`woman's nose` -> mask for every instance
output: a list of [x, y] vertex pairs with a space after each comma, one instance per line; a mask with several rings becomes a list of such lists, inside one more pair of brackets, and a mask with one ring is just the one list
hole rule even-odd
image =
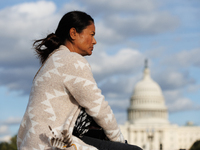
[[97, 42], [95, 38], [93, 38], [93, 42], [92, 42], [94, 45], [98, 43]]

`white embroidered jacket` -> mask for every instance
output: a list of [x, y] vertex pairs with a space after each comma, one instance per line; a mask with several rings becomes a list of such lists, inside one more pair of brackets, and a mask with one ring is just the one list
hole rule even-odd
[[[82, 56], [74, 52], [70, 52], [68, 48], [63, 45], [61, 45], [47, 60], [41, 68], [33, 81], [33, 83], [28, 105], [19, 129], [17, 140], [18, 149], [23, 150], [41, 150], [52, 149], [48, 141], [48, 138], [53, 136], [48, 126], [51, 126], [52, 130], [57, 137], [61, 137], [61, 132], [64, 130], [68, 130], [71, 136], [73, 145], [74, 143], [78, 150], [96, 150], [96, 148], [85, 143], [76, 137], [72, 135], [73, 128], [80, 111], [81, 107], [84, 107], [86, 111], [103, 129], [108, 138], [112, 141], [124, 142], [124, 139], [118, 126], [115, 118], [113, 112], [101, 93], [101, 90], [97, 86], [92, 74], [91, 69], [86, 59]], [[74, 146], [67, 148], [73, 150]]]

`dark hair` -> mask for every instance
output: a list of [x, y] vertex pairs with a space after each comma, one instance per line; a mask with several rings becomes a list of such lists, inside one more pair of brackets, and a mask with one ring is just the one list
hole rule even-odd
[[65, 43], [67, 40], [72, 42], [74, 40], [72, 40], [70, 35], [69, 32], [71, 28], [75, 28], [78, 33], [81, 33], [83, 29], [84, 29], [89, 25], [94, 22], [93, 18], [89, 15], [84, 12], [78, 11], [72, 11], [67, 13], [61, 18], [61, 19], [55, 32], [48, 35], [46, 38], [37, 40], [33, 43], [33, 45], [38, 57], [39, 57], [41, 63], [43, 64], [48, 57], [50, 53], [51, 53], [61, 45], [65, 44]]

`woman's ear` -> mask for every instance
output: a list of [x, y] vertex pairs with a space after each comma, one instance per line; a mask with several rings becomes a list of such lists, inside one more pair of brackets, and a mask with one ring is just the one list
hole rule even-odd
[[71, 28], [69, 34], [70, 32], [70, 36], [72, 40], [75, 40], [77, 35], [77, 32], [75, 28]]

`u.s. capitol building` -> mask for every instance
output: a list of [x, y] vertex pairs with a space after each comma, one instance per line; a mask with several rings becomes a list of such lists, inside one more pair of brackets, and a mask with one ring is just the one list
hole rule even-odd
[[196, 140], [200, 140], [200, 127], [194, 126], [189, 123], [185, 126], [179, 126], [175, 124], [170, 124], [168, 117], [168, 112], [162, 92], [160, 86], [152, 79], [150, 75], [150, 71], [146, 63], [144, 71], [143, 79], [136, 84], [133, 94], [130, 100], [130, 105], [128, 109], [128, 121], [124, 125], [120, 125], [121, 130], [123, 134], [130, 144], [138, 145], [145, 150], [188, 150]]

